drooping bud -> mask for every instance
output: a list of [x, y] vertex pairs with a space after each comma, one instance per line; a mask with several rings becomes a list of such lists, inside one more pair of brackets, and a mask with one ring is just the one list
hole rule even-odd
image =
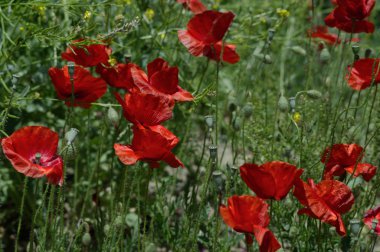
[[82, 241], [83, 245], [88, 246], [90, 245], [91, 241], [91, 236], [90, 234], [86, 232], [82, 237]]
[[248, 103], [243, 107], [243, 111], [245, 118], [247, 118], [251, 117], [251, 116], [253, 112], [253, 104], [250, 102]]
[[306, 93], [309, 98], [314, 99], [320, 99], [322, 96], [321, 92], [320, 92], [317, 90], [308, 90]]
[[233, 128], [237, 131], [239, 131], [241, 128], [241, 121], [240, 117], [236, 117], [233, 122]]

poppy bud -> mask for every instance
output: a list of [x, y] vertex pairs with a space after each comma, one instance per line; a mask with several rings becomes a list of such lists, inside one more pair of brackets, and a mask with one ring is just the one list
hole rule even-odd
[[330, 54], [327, 48], [325, 48], [327, 47], [323, 48], [320, 54], [320, 61], [323, 63], [325, 63], [330, 60], [331, 55]]
[[352, 219], [351, 221], [350, 219], [350, 226], [352, 234], [356, 235], [354, 236], [358, 235], [358, 234], [360, 230], [360, 220], [356, 219]]
[[117, 112], [113, 107], [109, 107], [107, 114], [107, 116], [109, 123], [115, 127], [116, 128], [118, 127], [120, 118], [119, 117], [118, 113]]
[[214, 120], [213, 116], [209, 115], [204, 117], [206, 125], [207, 125], [210, 130], [212, 130], [214, 124]]
[[126, 216], [125, 220], [126, 224], [130, 227], [134, 227], [138, 225], [139, 217], [134, 213], [128, 213]]
[[76, 137], [79, 131], [79, 130], [75, 128], [71, 128], [67, 133], [66, 131], [65, 137], [67, 141], [67, 144], [70, 145], [72, 144]]
[[322, 96], [321, 92], [320, 92], [316, 90], [308, 90], [306, 93], [309, 98], [314, 99], [320, 99]]
[[246, 104], [243, 108], [244, 116], [247, 118], [251, 117], [251, 116], [253, 112], [253, 104], [249, 102], [249, 103]]
[[210, 157], [214, 163], [215, 161], [216, 163], [217, 151], [217, 146], [213, 145], [210, 145], [209, 148], [210, 153]]
[[266, 54], [265, 56], [264, 54], [263, 63], [268, 64], [272, 64], [273, 63], [272, 59], [270, 55]]
[[76, 147], [74, 144], [71, 144], [66, 147], [66, 152], [65, 154], [66, 160], [74, 160], [76, 156], [77, 152], [77, 148]]
[[68, 70], [70, 78], [70, 81], [74, 81], [74, 74], [75, 66], [74, 62], [68, 62]]
[[278, 102], [278, 107], [281, 112], [286, 113], [287, 113], [289, 109], [289, 105], [288, 100], [284, 97], [286, 96], [281, 95]]
[[365, 50], [365, 58], [370, 58], [372, 53], [372, 50], [369, 48]]
[[89, 246], [91, 242], [91, 238], [90, 234], [86, 232], [82, 237], [82, 241], [83, 245], [88, 246]]
[[237, 131], [239, 131], [241, 128], [241, 119], [238, 117], [237, 116], [233, 122], [233, 128]]
[[300, 55], [305, 56], [307, 55], [305, 54], [307, 54], [305, 49], [299, 46], [292, 46], [290, 49], [294, 52]]

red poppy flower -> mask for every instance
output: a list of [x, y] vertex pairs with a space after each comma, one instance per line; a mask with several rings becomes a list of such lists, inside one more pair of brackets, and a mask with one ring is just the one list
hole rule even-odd
[[133, 127], [133, 132], [134, 136], [131, 145], [114, 144], [115, 151], [120, 161], [126, 165], [133, 165], [139, 160], [148, 162], [151, 168], [159, 168], [159, 161], [164, 161], [173, 168], [184, 167], [183, 163], [170, 151], [178, 144], [179, 140], [175, 135], [164, 127], [160, 125], [145, 127], [136, 123]]
[[148, 76], [144, 71], [137, 67], [130, 68], [135, 85], [140, 92], [144, 92], [157, 93], [161, 95], [170, 97], [175, 100], [183, 102], [186, 101], [191, 101], [194, 99], [191, 93], [187, 91], [182, 89], [178, 84], [179, 81], [178, 76], [178, 67], [169, 67], [168, 63], [164, 59], [158, 58], [153, 61], [149, 63], [147, 67], [148, 71]]
[[180, 41], [189, 51], [193, 56], [205, 56], [217, 61], [219, 61], [221, 52], [223, 51], [223, 55], [222, 60], [232, 64], [236, 63], [241, 59], [235, 50], [235, 46], [221, 42], [223, 38], [234, 18], [234, 14], [231, 12], [223, 13], [209, 10], [195, 16], [187, 23], [187, 30], [178, 30], [178, 36]]
[[373, 229], [373, 225], [372, 223], [374, 219], [378, 221], [378, 222], [374, 230], [374, 232], [378, 235], [380, 235], [380, 205], [376, 207], [376, 208], [368, 210], [365, 214], [363, 220], [364, 224], [368, 226], [372, 231]]
[[220, 214], [226, 224], [237, 232], [244, 233], [248, 242], [253, 243], [252, 239], [250, 235], [253, 234], [258, 242], [260, 247], [260, 252], [275, 251], [281, 247], [272, 232], [267, 228], [269, 224], [270, 220], [268, 212], [268, 204], [263, 200], [259, 198], [247, 195], [239, 196], [233, 196], [228, 199], [228, 207], [222, 204], [219, 209]]
[[308, 33], [308, 35], [312, 38], [316, 38], [321, 40], [325, 42], [330, 45], [339, 44], [341, 43], [341, 41], [336, 34], [333, 34], [329, 33], [328, 28], [324, 26], [315, 26], [313, 30], [309, 30]]
[[207, 9], [200, 0], [177, 0], [177, 2], [183, 4], [184, 7], [188, 9], [195, 14], [198, 14], [203, 12], [207, 10]]
[[362, 147], [356, 144], [334, 144], [331, 150], [328, 146], [322, 155], [321, 162], [325, 164], [324, 179], [333, 179], [334, 176], [340, 176], [347, 172], [351, 174], [355, 171], [353, 175], [355, 177], [361, 175], [365, 181], [369, 181], [373, 178], [378, 168], [370, 164], [364, 163], [360, 163], [364, 155]]
[[15, 169], [26, 176], [34, 178], [39, 178], [45, 176], [47, 177], [49, 183], [62, 185], [63, 181], [63, 174], [62, 170], [63, 166], [63, 161], [61, 157], [57, 155], [58, 140], [59, 140], [57, 133], [50, 130], [49, 128], [40, 126], [27, 126], [16, 131], [10, 136], [1, 141], [2, 148], [5, 155]]
[[363, 32], [368, 33], [374, 33], [374, 24], [365, 20], [370, 14], [375, 4], [375, 0], [338, 0], [337, 2], [338, 6], [325, 18], [325, 22], [327, 26], [331, 27], [335, 27], [346, 32], [351, 33], [359, 33]]
[[362, 90], [370, 87], [372, 83], [375, 84], [380, 84], [380, 72], [379, 65], [380, 59], [365, 58], [367, 59], [360, 59], [354, 62], [353, 66], [348, 66], [348, 72], [346, 76], [348, 83], [352, 89], [357, 90]]
[[77, 106], [81, 107], [86, 108], [90, 107], [92, 102], [94, 102], [104, 95], [107, 90], [107, 86], [105, 82], [101, 78], [97, 78], [93, 77], [89, 71], [79, 66], [75, 66], [74, 71], [74, 104], [71, 103], [72, 95], [72, 86], [67, 66], [65, 66], [61, 69], [52, 67], [48, 71], [49, 74], [53, 83], [59, 99], [64, 100], [67, 106]]
[[152, 126], [160, 124], [165, 121], [172, 117], [172, 113], [174, 106], [174, 102], [171, 98], [164, 96], [159, 96], [155, 94], [149, 93], [143, 93], [138, 92], [134, 93], [130, 93], [125, 95], [125, 99], [123, 100], [118, 93], [115, 93], [116, 98], [121, 105], [122, 105], [124, 116], [127, 120], [135, 124], [138, 123], [147, 126]]
[[308, 183], [301, 181], [303, 180], [298, 179], [295, 184], [294, 196], [306, 207], [298, 211], [298, 215], [305, 214], [313, 218], [315, 218], [335, 227], [338, 234], [343, 236], [347, 233], [342, 219], [341, 214], [348, 212], [351, 208], [354, 202], [354, 197], [349, 187], [340, 181], [332, 180], [325, 180], [316, 185], [312, 179], [309, 179]]
[[127, 90], [131, 90], [134, 86], [133, 77], [132, 79], [131, 70], [132, 67], [137, 67], [138, 69], [138, 66], [132, 63], [125, 64], [119, 63], [118, 65], [112, 66], [108, 64], [101, 64], [97, 65], [96, 70], [96, 72], [100, 74], [100, 75], [110, 86]]
[[296, 179], [300, 179], [299, 178], [303, 172], [303, 169], [298, 169], [294, 166], [285, 162], [273, 161], [274, 162], [269, 162], [259, 166], [255, 164], [245, 164], [240, 167], [240, 175], [243, 180], [252, 191], [256, 193], [257, 196], [263, 199], [271, 199], [280, 200], [284, 198], [288, 193], [293, 186]]
[[112, 50], [108, 46], [103, 44], [99, 44], [83, 45], [84, 39], [78, 39], [80, 40], [73, 41], [71, 45], [66, 49], [66, 51], [61, 54], [62, 59], [69, 61], [76, 62], [74, 63], [84, 67], [88, 67], [95, 66], [102, 63], [107, 64]]

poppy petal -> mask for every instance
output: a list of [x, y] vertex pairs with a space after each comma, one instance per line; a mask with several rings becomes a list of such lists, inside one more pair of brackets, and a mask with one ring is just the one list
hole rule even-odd
[[115, 143], [117, 144], [114, 144], [114, 149], [116, 154], [121, 162], [126, 165], [132, 165], [136, 163], [139, 159], [139, 157], [134, 151], [131, 147], [119, 144]]

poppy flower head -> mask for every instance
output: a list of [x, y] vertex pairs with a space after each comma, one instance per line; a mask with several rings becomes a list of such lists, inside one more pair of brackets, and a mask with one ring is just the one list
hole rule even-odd
[[61, 157], [57, 155], [58, 140], [58, 134], [45, 127], [39, 126], [27, 126], [16, 131], [10, 136], [1, 141], [2, 148], [5, 155], [15, 169], [26, 176], [34, 178], [38, 178], [46, 176], [49, 182], [49, 183], [62, 185], [63, 181], [63, 175], [62, 171], [63, 165], [63, 161]]
[[137, 124], [133, 126], [133, 136], [132, 144], [127, 146], [115, 143], [114, 147], [115, 151], [120, 161], [126, 165], [133, 165], [139, 160], [148, 162], [151, 168], [159, 168], [159, 161], [163, 161], [175, 169], [180, 166], [184, 167], [183, 163], [170, 151], [178, 144], [179, 140], [174, 134], [161, 125], [147, 127]]
[[298, 169], [294, 166], [285, 162], [275, 161], [273, 162], [269, 162], [259, 166], [255, 164], [245, 164], [240, 167], [240, 175], [243, 180], [252, 191], [256, 193], [257, 196], [263, 199], [271, 199], [280, 200], [284, 198], [288, 193], [293, 186], [295, 182], [295, 180], [299, 178], [303, 172], [303, 169]]
[[379, 65], [380, 59], [365, 58], [367, 59], [360, 59], [354, 62], [352, 66], [348, 66], [348, 72], [346, 76], [346, 79], [350, 87], [355, 90], [363, 90], [371, 86], [371, 84], [380, 84], [380, 72]]
[[74, 87], [74, 101], [72, 104], [72, 85], [69, 73], [68, 68], [69, 67], [65, 66], [61, 69], [52, 67], [48, 71], [50, 77], [52, 81], [58, 97], [59, 99], [64, 100], [67, 106], [77, 106], [85, 108], [89, 108], [92, 102], [94, 102], [104, 95], [107, 90], [107, 86], [105, 82], [101, 78], [97, 78], [93, 77], [89, 71], [79, 66], [75, 66], [74, 71], [74, 79], [73, 83]]
[[[380, 235], [380, 205], [376, 207], [376, 208], [368, 210], [365, 214], [363, 220], [364, 224], [367, 226], [372, 230], [378, 235]], [[377, 220], [377, 224], [374, 229], [373, 227], [373, 220]]]
[[192, 55], [197, 56], [205, 56], [213, 60], [220, 61], [220, 55], [223, 51], [222, 59], [227, 62], [233, 64], [239, 61], [239, 56], [235, 50], [235, 46], [227, 43], [223, 44], [222, 39], [229, 28], [234, 18], [234, 14], [231, 12], [224, 13], [210, 10], [194, 16], [188, 23], [187, 30], [179, 30], [178, 35], [179, 39]]
[[115, 93], [115, 97], [122, 106], [125, 118], [129, 121], [135, 124], [139, 123], [146, 126], [152, 126], [160, 124], [165, 121], [172, 117], [172, 113], [174, 106], [174, 101], [168, 97], [164, 96], [160, 96], [150, 93], [141, 93], [138, 92], [134, 93], [130, 93], [126, 94], [124, 100], [120, 96], [118, 93]]
[[107, 64], [112, 50], [107, 45], [103, 44], [98, 44], [84, 45], [85, 39], [78, 39], [80, 40], [73, 41], [70, 45], [66, 50], [66, 51], [61, 54], [62, 59], [69, 61], [76, 62], [74, 63], [85, 67], [90, 67], [95, 66], [102, 63]]
[[336, 144], [331, 147], [333, 148], [327, 147], [323, 154], [322, 153], [321, 162], [325, 164], [324, 179], [333, 179], [334, 176], [341, 176], [347, 172], [351, 174], [355, 177], [360, 175], [367, 181], [372, 179], [376, 173], [377, 167], [370, 165], [372, 164], [361, 163], [364, 153], [362, 147], [356, 144]]
[[190, 10], [192, 13], [197, 14], [201, 13], [207, 10], [207, 9], [200, 0], [177, 0], [177, 3], [182, 3], [185, 8]]
[[275, 251], [281, 247], [271, 231], [266, 228], [269, 225], [270, 219], [268, 212], [268, 204], [263, 200], [257, 197], [249, 196], [248, 195], [238, 196], [234, 195], [228, 199], [228, 205], [226, 206], [222, 204], [219, 209], [220, 214], [226, 224], [237, 232], [248, 234], [253, 234], [258, 242], [260, 247], [260, 251]]
[[341, 43], [341, 41], [336, 34], [329, 33], [328, 28], [325, 26], [315, 26], [313, 30], [309, 30], [308, 33], [309, 37], [319, 39], [330, 45], [339, 44]]
[[351, 208], [354, 202], [354, 197], [349, 187], [340, 181], [332, 180], [326, 180], [322, 181], [318, 184], [314, 184], [313, 180], [309, 179], [308, 183], [298, 179], [295, 184], [294, 195], [305, 208], [298, 211], [298, 214], [305, 214], [310, 216], [335, 227], [338, 234], [343, 236], [347, 233], [342, 219], [341, 214], [348, 212]]
[[124, 89], [130, 91], [134, 86], [133, 77], [132, 79], [131, 68], [133, 67], [137, 67], [138, 69], [138, 66], [132, 63], [125, 64], [119, 63], [114, 66], [112, 66], [108, 64], [101, 64], [97, 65], [96, 70], [96, 71], [102, 78], [104, 80], [112, 87]]
[[337, 7], [325, 18], [325, 22], [327, 26], [331, 27], [335, 27], [346, 32], [351, 33], [363, 33], [361, 32], [370, 33], [374, 33], [374, 24], [365, 20], [370, 14], [375, 4], [375, 0], [337, 0]]
[[180, 102], [191, 101], [194, 99], [191, 93], [183, 89], [179, 86], [178, 69], [177, 67], [169, 67], [168, 63], [164, 59], [158, 58], [153, 61], [149, 63], [147, 67], [148, 75], [142, 70], [138, 68], [132, 68], [131, 71], [133, 80], [135, 85], [138, 92], [147, 93], [154, 93], [158, 95], [166, 96]]

